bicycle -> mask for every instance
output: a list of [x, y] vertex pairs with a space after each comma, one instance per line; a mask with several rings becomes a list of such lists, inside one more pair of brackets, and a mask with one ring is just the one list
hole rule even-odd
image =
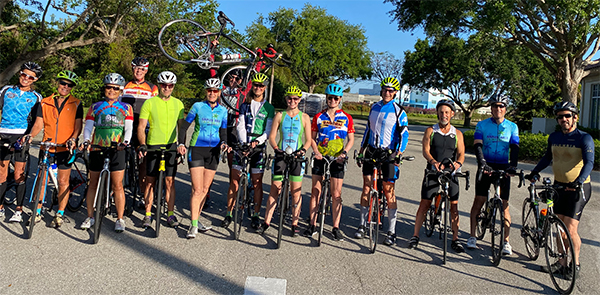
[[[317, 222], [319, 226], [317, 242], [317, 246], [320, 246], [323, 234], [324, 228], [324, 223], [326, 215], [331, 213], [331, 209], [332, 199], [330, 189], [330, 181], [331, 176], [330, 167], [332, 163], [338, 159], [337, 157], [329, 156], [322, 156], [325, 163], [324, 168], [324, 173], [323, 178], [321, 182], [321, 193], [319, 198], [317, 218]], [[345, 157], [343, 161], [345, 171], [348, 158]], [[314, 167], [314, 161], [315, 159], [311, 157], [311, 167]]]
[[[16, 198], [16, 188], [18, 184], [15, 182], [14, 175], [15, 166], [14, 161], [14, 156], [11, 156], [9, 163], [7, 174], [6, 183], [7, 185], [4, 198], [1, 202], [3, 202], [5, 206], [11, 205], [16, 203], [17, 199]], [[25, 147], [21, 148], [22, 156], [26, 156], [25, 174], [25, 186], [29, 178], [30, 160], [29, 150], [28, 151]], [[0, 143], [0, 147], [14, 149], [16, 148], [7, 142], [2, 142], [4, 143]], [[10, 192], [12, 188], [15, 188], [15, 192], [13, 196]]]
[[[495, 266], [499, 265], [502, 256], [501, 252], [503, 248], [505, 225], [504, 211], [501, 196], [500, 182], [507, 177], [511, 177], [506, 170], [494, 170], [490, 172], [490, 176], [493, 180], [494, 190], [494, 194], [491, 199], [486, 195], [487, 199], [476, 218], [477, 223], [476, 230], [477, 239], [482, 240], [487, 230], [489, 229], [491, 235], [491, 240], [492, 262]], [[519, 178], [519, 188], [523, 185], [523, 173], [522, 171], [518, 174]], [[483, 169], [479, 168], [477, 179], [480, 180], [483, 173]]]
[[[468, 190], [470, 186], [469, 179], [470, 175], [470, 171], [461, 172], [454, 169], [454, 161], [449, 158], [445, 158], [440, 162], [446, 167], [452, 167], [451, 170], [434, 170], [426, 169], [425, 172], [427, 178], [432, 177], [436, 179], [442, 190], [435, 196], [434, 201], [431, 205], [426, 214], [425, 224], [426, 232], [426, 236], [431, 237], [437, 225], [439, 232], [439, 239], [443, 239], [443, 255], [442, 264], [446, 264], [448, 241], [448, 232], [452, 230], [448, 224], [448, 220], [450, 204], [449, 192], [450, 186], [450, 182], [456, 177], [461, 177], [466, 179], [465, 189]], [[443, 213], [443, 222], [439, 221]]]
[[[77, 212], [81, 207], [86, 197], [89, 180], [88, 179], [88, 160], [84, 157], [83, 153], [73, 153], [72, 166], [68, 191], [69, 195], [66, 209], [67, 208], [70, 212]], [[58, 190], [54, 190], [52, 196], [52, 203], [50, 206], [50, 210], [56, 205], [58, 205]]]
[[[378, 242], [379, 230], [383, 225], [384, 213], [387, 206], [387, 198], [384, 197], [383, 186], [382, 164], [386, 163], [390, 163], [390, 157], [393, 152], [391, 149], [377, 148], [372, 152], [372, 158], [358, 158], [356, 149], [354, 152], [354, 158], [358, 164], [362, 164], [372, 162], [374, 166], [373, 179], [371, 186], [368, 202], [369, 207], [367, 216], [369, 243], [369, 249], [371, 253], [375, 253], [376, 247]], [[415, 157], [413, 156], [405, 156], [396, 158], [395, 162], [400, 165], [402, 165], [403, 161], [413, 161]]]
[[[521, 237], [523, 237], [528, 255], [531, 260], [537, 260], [541, 247], [545, 248], [546, 265], [547, 265], [551, 279], [555, 287], [560, 294], [570, 294], [575, 286], [576, 277], [574, 272], [575, 268], [575, 256], [572, 240], [570, 234], [563, 221], [556, 216], [553, 209], [555, 199], [559, 197], [557, 189], [562, 189], [563, 187], [551, 184], [551, 179], [547, 177], [543, 178], [542, 185], [535, 185], [536, 179], [529, 175], [524, 178], [531, 181], [528, 187], [529, 197], [525, 199], [523, 203]], [[544, 203], [548, 206], [540, 212], [539, 203]], [[543, 190], [537, 194], [536, 190]]]
[[141, 201], [139, 198], [140, 197], [139, 190], [139, 180], [138, 161], [137, 154], [133, 146], [127, 146], [126, 149], [126, 165], [124, 177], [124, 187], [129, 193], [129, 200], [126, 204], [125, 215], [127, 216], [131, 216], [136, 207], [137, 204], [143, 203], [143, 196]]

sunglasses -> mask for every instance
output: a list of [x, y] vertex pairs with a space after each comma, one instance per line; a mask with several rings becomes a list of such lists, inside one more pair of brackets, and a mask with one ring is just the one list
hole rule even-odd
[[253, 83], [253, 86], [258, 88], [262, 88], [267, 87], [263, 84], [255, 83]]
[[59, 81], [59, 84], [63, 86], [66, 86], [70, 88], [72, 88], [76, 85], [73, 83], [69, 83], [65, 81]]
[[119, 91], [122, 89], [118, 86], [110, 86], [106, 85], [105, 87], [104, 85], [105, 90], [111, 90], [111, 89], [115, 91]]
[[502, 104], [495, 104], [491, 106], [494, 108], [506, 108], [506, 105]]
[[567, 118], [568, 119], [573, 117], [573, 115], [571, 114], [565, 114], [561, 115], [557, 115], [556, 118], [558, 120], [565, 118]]
[[206, 89], [207, 93], [217, 93], [220, 91], [217, 89]]
[[329, 96], [328, 95], [327, 100], [331, 100], [338, 101], [342, 98], [334, 96]]
[[144, 71], [148, 70], [148, 68], [143, 66], [136, 66], [132, 68], [135, 70], [140, 70]]
[[396, 90], [392, 88], [383, 88], [382, 91], [385, 92], [391, 92], [389, 93], [393, 92], [396, 92]]
[[174, 84], [160, 84], [161, 87], [168, 89], [174, 88]]
[[302, 98], [299, 97], [287, 97], [288, 100], [298, 101]]
[[20, 77], [23, 78], [33, 81], [37, 79], [35, 76], [32, 76], [25, 73], [21, 71], [20, 73]]

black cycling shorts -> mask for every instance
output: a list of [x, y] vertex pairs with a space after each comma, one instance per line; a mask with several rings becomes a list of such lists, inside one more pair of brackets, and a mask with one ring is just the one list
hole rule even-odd
[[[150, 150], [159, 148], [164, 147], [169, 150], [174, 150], [165, 152], [165, 177], [175, 177], [177, 170], [177, 152], [173, 151], [178, 147], [175, 143], [167, 145], [149, 145], [148, 148]], [[157, 177], [159, 173], [160, 156], [160, 152], [152, 151], [146, 153], [147, 164], [146, 167], [146, 175], [153, 177]]]
[[[70, 152], [68, 151], [62, 151], [64, 152], [53, 153], [49, 153], [50, 161], [50, 163], [56, 163], [58, 168], [62, 170], [67, 169], [71, 169], [72, 165], [68, 163], [72, 156]], [[40, 155], [38, 158], [38, 162], [42, 159], [44, 151], [40, 150]]]
[[[250, 158], [250, 170], [251, 174], [257, 174], [264, 173], [266, 162], [265, 154], [262, 152], [255, 152]], [[242, 170], [240, 157], [235, 153], [233, 153], [232, 169], [240, 171]], [[258, 146], [254, 149], [259, 149], [265, 147], [264, 146]]]
[[[579, 190], [574, 190], [576, 191], [561, 189], [557, 190], [559, 197], [554, 200], [554, 213], [562, 215], [573, 218], [573, 219], [580, 220], [582, 213], [584, 208], [588, 202], [591, 196], [591, 183], [583, 183], [584, 196], [580, 196]], [[564, 186], [567, 184], [556, 182], [554, 183], [556, 184]]]
[[[381, 167], [383, 179], [388, 182], [393, 183], [399, 178], [399, 169], [394, 163], [393, 159], [389, 158], [387, 163], [382, 163]], [[371, 162], [364, 162], [362, 168], [363, 176], [372, 176], [374, 171], [375, 165]], [[365, 158], [373, 158], [373, 150], [370, 146], [366, 149], [364, 154]]]
[[6, 143], [10, 144], [10, 147], [0, 147], [0, 159], [3, 161], [7, 161], [11, 159], [11, 155], [14, 155], [14, 161], [19, 162], [26, 162], [27, 158], [25, 154], [22, 158], [20, 150], [16, 151], [12, 148], [15, 142], [16, 142], [24, 135], [16, 134], [6, 134], [2, 133], [4, 134], [0, 134], [0, 138], [3, 140], [0, 140], [1, 143]]
[[[493, 197], [494, 192], [493, 189], [494, 189], [493, 185], [493, 180], [491, 176], [483, 173], [481, 177], [481, 181], [476, 181], [475, 192], [477, 196], [488, 196], [489, 191], [489, 198]], [[504, 177], [500, 182], [500, 198], [507, 201], [509, 200], [510, 190], [510, 177]]]
[[188, 162], [189, 168], [202, 167], [206, 169], [213, 170], [217, 170], [219, 162], [220, 147], [191, 147], [188, 153]]
[[[441, 187], [437, 181], [437, 176], [429, 176], [425, 175], [423, 179], [421, 191], [421, 199], [426, 200], [433, 200], [437, 193], [441, 191]], [[453, 177], [450, 182], [449, 189], [448, 193], [450, 201], [457, 201], [459, 197], [459, 183], [457, 178]]]
[[[337, 161], [333, 161], [330, 165], [330, 169], [331, 177], [334, 178], [343, 179], [345, 175], [344, 162], [340, 163], [336, 160]], [[325, 168], [326, 162], [324, 159], [318, 160], [319, 159], [314, 159], [312, 171], [312, 175], [314, 175], [323, 176], [325, 172]]]
[[[286, 162], [284, 161], [284, 157], [276, 154], [276, 155], [273, 161], [272, 176], [272, 181], [283, 181], [283, 175], [287, 166]], [[305, 162], [297, 162], [295, 161], [291, 163], [289, 170], [289, 177], [290, 182], [301, 182], [303, 177], [304, 173]]]
[[[124, 150], [118, 151], [116, 150], [109, 152], [113, 154], [110, 156], [109, 171], [113, 172], [114, 171], [121, 171], [125, 169], [126, 165], [126, 151]], [[103, 168], [104, 164], [104, 160], [106, 157], [105, 152], [101, 151], [90, 151], [89, 156], [89, 170], [95, 172], [100, 172]]]

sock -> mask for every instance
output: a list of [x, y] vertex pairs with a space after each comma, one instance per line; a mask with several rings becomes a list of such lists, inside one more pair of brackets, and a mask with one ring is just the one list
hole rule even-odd
[[16, 188], [16, 194], [17, 202], [17, 206], [23, 206], [25, 194], [26, 194], [26, 184], [27, 183], [23, 182], [19, 184], [18, 184]]
[[173, 216], [174, 215], [174, 211], [168, 211], [168, 217]]
[[252, 216], [253, 217], [259, 217], [259, 212], [254, 212]]
[[388, 229], [388, 231], [392, 233], [390, 234], [395, 234], [396, 225], [397, 219], [397, 209], [388, 209], [389, 231]]
[[198, 225], [198, 220], [196, 219], [197, 220], [193, 220], [191, 221], [192, 225], [193, 226], [197, 227]]
[[64, 210], [58, 210], [57, 213], [59, 215], [64, 216]]
[[368, 208], [363, 206], [361, 206], [360, 209], [360, 225], [365, 226], [366, 226], [366, 221], [368, 217]]
[[145, 216], [151, 217], [152, 213], [151, 212], [147, 212], [146, 211]]
[[226, 216], [232, 217], [232, 211], [227, 211]]
[[39, 214], [37, 215], [41, 214], [41, 208], [38, 208], [36, 212], [36, 214]]

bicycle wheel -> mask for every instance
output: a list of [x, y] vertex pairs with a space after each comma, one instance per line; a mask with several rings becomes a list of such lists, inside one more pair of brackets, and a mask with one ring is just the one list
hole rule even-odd
[[435, 213], [436, 215], [435, 209], [435, 205], [432, 204], [428, 210], [426, 214], [425, 223], [425, 233], [427, 237], [431, 237], [434, 231], [435, 225]]
[[529, 198], [526, 198], [523, 203], [522, 210], [522, 221], [521, 236], [524, 240], [526, 250], [528, 255], [531, 260], [535, 260], [539, 257], [540, 247], [538, 236], [539, 228], [538, 229], [539, 219], [538, 206], [533, 204], [534, 203], [529, 202]]
[[47, 173], [46, 172], [46, 168], [42, 167], [38, 173], [34, 183], [34, 188], [32, 192], [32, 198], [30, 204], [31, 213], [29, 221], [28, 235], [28, 239], [32, 238], [33, 230], [35, 223], [35, 218], [37, 214], [37, 210], [38, 206], [42, 199], [42, 193], [44, 186], [44, 177]]
[[154, 191], [155, 195], [154, 199], [155, 205], [155, 213], [154, 211], [156, 225], [155, 226], [155, 237], [158, 238], [159, 236], [160, 228], [161, 224], [163, 200], [163, 191], [164, 175], [164, 171], [159, 171], [158, 177], [156, 181], [157, 181], [157, 184]]
[[88, 165], [87, 160], [82, 157], [78, 157], [73, 164], [73, 168], [71, 170], [70, 181], [69, 185], [70, 195], [67, 204], [67, 209], [72, 212], [77, 212], [81, 207], [85, 199], [87, 193], [88, 183], [88, 171], [87, 167]]
[[277, 247], [279, 250], [281, 243], [282, 235], [284, 222], [287, 211], [289, 192], [289, 182], [286, 180], [284, 180], [282, 186], [282, 191], [279, 197], [279, 201], [280, 205], [279, 210], [280, 215], [279, 216], [279, 221], [278, 226], [279, 224], [277, 239]]
[[317, 246], [320, 246], [324, 229], [324, 222], [326, 214], [326, 207], [329, 184], [328, 182], [324, 182], [322, 188], [321, 194], [319, 202], [319, 206], [317, 220], [319, 224], [318, 238], [317, 242]]
[[442, 195], [442, 199], [443, 213], [443, 224], [440, 228], [443, 232], [443, 264], [446, 264], [447, 253], [448, 247], [448, 233], [449, 229], [448, 225], [449, 209], [449, 200], [448, 196], [444, 195]]
[[127, 157], [126, 162], [126, 170], [124, 176], [124, 182], [128, 192], [129, 192], [129, 196], [126, 200], [126, 207], [125, 211], [127, 216], [131, 216], [134, 210], [137, 203], [138, 198], [139, 184], [136, 154], [134, 148], [129, 148], [132, 150], [128, 150], [126, 154]]
[[93, 240], [93, 244], [97, 244], [100, 234], [101, 226], [105, 213], [106, 201], [109, 196], [108, 178], [109, 176], [107, 172], [101, 172], [99, 179], [98, 185], [95, 198], [95, 211], [94, 216], [95, 222], [93, 226], [94, 231]]
[[369, 249], [371, 253], [375, 252], [378, 241], [379, 231], [379, 225], [380, 207], [378, 195], [373, 193], [370, 195], [369, 204], [370, 206], [368, 216], [369, 243]]
[[191, 60], [205, 59], [208, 55], [210, 46], [210, 38], [206, 34], [206, 30], [199, 24], [191, 20], [183, 19], [178, 19], [169, 22], [163, 26], [159, 32], [158, 39], [158, 44], [161, 51], [166, 57], [178, 63], [187, 64], [197, 63]]
[[240, 235], [243, 221], [244, 209], [245, 202], [247, 190], [247, 178], [245, 175], [241, 175], [244, 176], [240, 178], [236, 200], [234, 208], [234, 239], [239, 240]]
[[[6, 206], [16, 203], [16, 193], [11, 189], [14, 187], [16, 192], [16, 186], [14, 178], [14, 161], [12, 158], [9, 162], [6, 181], [6, 189], [3, 201]], [[28, 175], [28, 173], [25, 174]]]
[[[232, 110], [236, 112], [239, 112], [237, 105], [242, 105], [237, 103], [237, 99], [240, 97], [239, 93], [245, 92], [248, 82], [252, 76], [256, 71], [253, 67], [253, 65], [245, 66], [247, 65], [238, 65], [230, 68], [225, 71], [221, 76], [221, 82], [225, 86], [221, 94], [221, 101], [227, 108]], [[241, 83], [234, 85], [229, 84], [231, 74], [237, 75], [241, 79]]]
[[[549, 272], [552, 281], [555, 287], [560, 294], [567, 294], [571, 293], [574, 287], [576, 278], [575, 269], [576, 266], [574, 257], [575, 257], [572, 240], [570, 235], [565, 225], [560, 219], [555, 216], [548, 217], [546, 232], [546, 242], [545, 253], [547, 266], [550, 270], [554, 270]], [[556, 265], [561, 265], [558, 269], [555, 270], [552, 268]]]
[[489, 202], [485, 202], [484, 206], [482, 206], [479, 213], [476, 218], [477, 223], [476, 228], [476, 236], [478, 240], [482, 240], [484, 237], [490, 221], [488, 220], [487, 211], [488, 213]]
[[495, 201], [492, 210], [494, 210], [492, 217], [490, 221], [491, 239], [492, 261], [495, 266], [499, 265], [502, 256], [502, 252], [504, 241], [504, 221], [505, 221], [503, 208], [502, 207], [502, 203], [499, 199]]

